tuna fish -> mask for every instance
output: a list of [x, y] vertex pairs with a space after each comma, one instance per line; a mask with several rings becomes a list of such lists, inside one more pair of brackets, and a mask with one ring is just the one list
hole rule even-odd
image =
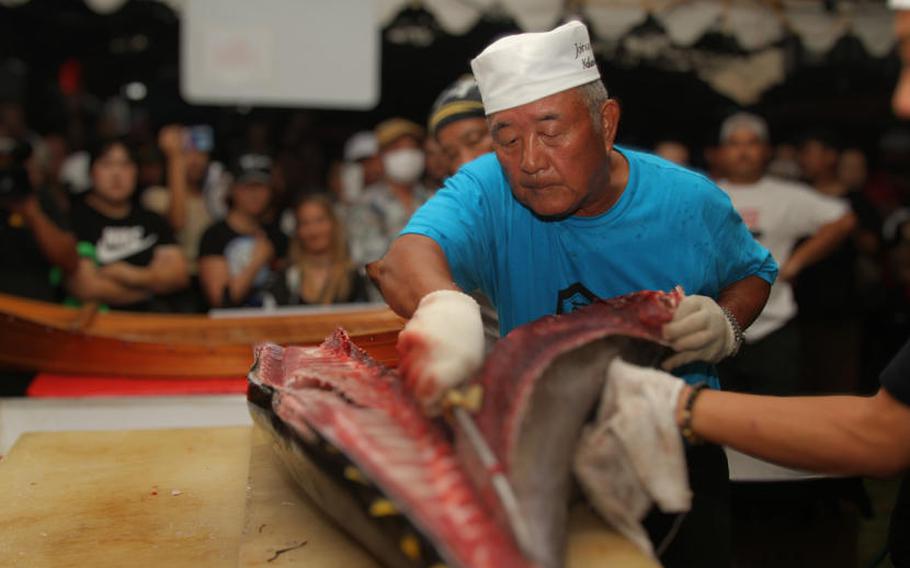
[[498, 342], [473, 382], [484, 390], [483, 404], [476, 417], [477, 424], [507, 473], [531, 537], [523, 550], [518, 547], [489, 482], [490, 474], [479, 467], [466, 442], [440, 422], [425, 417], [395, 372], [374, 361], [339, 330], [318, 347], [281, 347], [270, 344], [258, 346], [247, 397], [255, 420], [276, 435], [283, 460], [310, 497], [382, 562], [391, 567], [445, 565], [466, 568], [543, 566], [549, 568], [563, 566], [565, 551], [567, 518], [572, 486], [572, 457], [581, 430], [596, 408], [609, 362], [618, 355], [635, 364], [654, 365], [668, 352], [661, 339], [661, 328], [671, 317], [683, 294], [678, 290], [670, 293], [644, 292], [598, 302], [570, 314], [546, 317], [518, 328]]

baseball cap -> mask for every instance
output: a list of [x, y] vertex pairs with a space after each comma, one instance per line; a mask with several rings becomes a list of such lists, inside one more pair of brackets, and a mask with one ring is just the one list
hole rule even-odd
[[428, 123], [430, 133], [435, 136], [436, 132], [451, 123], [468, 118], [484, 118], [485, 114], [480, 92], [475, 79], [472, 75], [464, 75], [446, 88], [437, 98], [432, 107]]
[[268, 155], [249, 153], [240, 156], [234, 165], [232, 172], [235, 183], [241, 184], [252, 183], [257, 183], [270, 184], [272, 179], [271, 175], [272, 171], [272, 160]]

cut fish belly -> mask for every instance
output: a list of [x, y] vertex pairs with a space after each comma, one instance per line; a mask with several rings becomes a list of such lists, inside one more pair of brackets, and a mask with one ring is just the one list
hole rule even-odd
[[[257, 365], [251, 375], [250, 401], [260, 409], [253, 415], [279, 434], [282, 429], [296, 437], [296, 452], [289, 453], [289, 457], [320, 462], [343, 459], [349, 462], [336, 477], [334, 492], [343, 493], [347, 484], [354, 499], [336, 519], [342, 527], [350, 527], [354, 516], [373, 528], [361, 530], [370, 534], [369, 543], [381, 540], [380, 532], [399, 547], [373, 544], [371, 552], [390, 566], [429, 566], [442, 561], [452, 567], [495, 568], [525, 567], [533, 565], [518, 550], [509, 532], [494, 521], [458, 461], [453, 447], [441, 427], [424, 417], [416, 403], [403, 391], [396, 373], [379, 365], [356, 347], [344, 332], [339, 330], [318, 347], [293, 347], [285, 349], [271, 344], [257, 348]], [[327, 503], [330, 512], [339, 510], [339, 503]], [[314, 500], [326, 502], [325, 495], [317, 495]], [[327, 491], [324, 478], [320, 493]]]

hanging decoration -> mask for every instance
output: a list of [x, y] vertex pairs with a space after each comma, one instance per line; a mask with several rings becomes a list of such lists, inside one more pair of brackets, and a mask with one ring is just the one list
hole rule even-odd
[[[821, 60], [846, 38], [854, 38], [870, 58], [885, 58], [894, 52], [893, 15], [886, 2], [871, 0], [638, 0], [376, 0], [378, 21], [386, 40], [394, 45], [428, 48], [442, 35], [456, 36], [466, 34], [484, 21], [510, 20], [524, 31], [545, 31], [571, 18], [581, 19], [590, 27], [595, 50], [612, 64], [631, 66], [646, 64], [672, 70], [693, 72], [717, 90], [743, 105], [755, 100], [767, 89], [783, 80], [794, 45], [801, 46], [803, 57]], [[87, 6], [101, 15], [118, 11], [128, 0], [84, 0]], [[179, 14], [191, 0], [162, 0]], [[17, 6], [29, 0], [0, 0], [0, 5]]]
[[830, 0], [826, 2], [811, 0], [425, 0], [381, 0], [385, 13], [392, 16], [382, 23], [391, 25], [403, 6], [422, 7], [432, 13], [441, 30], [455, 35], [465, 33], [482, 18], [494, 12], [509, 15], [524, 31], [539, 31], [549, 29], [570, 18], [580, 19], [590, 26], [596, 51], [612, 64], [630, 67], [645, 64], [669, 70], [693, 72], [718, 92], [743, 105], [755, 103], [766, 90], [784, 81], [794, 38], [810, 58], [821, 59], [845, 37], [856, 38], [870, 57], [881, 58], [893, 53], [896, 43], [892, 29], [893, 16], [885, 3], [866, 0]]

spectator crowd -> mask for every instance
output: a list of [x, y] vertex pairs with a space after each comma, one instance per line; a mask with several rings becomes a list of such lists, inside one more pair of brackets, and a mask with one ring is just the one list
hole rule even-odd
[[[315, 180], [313, 164], [324, 151], [317, 139], [306, 138], [307, 125], [291, 121], [283, 138], [296, 141], [275, 152], [268, 130], [252, 123], [243, 146], [217, 153], [218, 132], [206, 125], [163, 125], [153, 137], [113, 136], [101, 123], [93, 144], [82, 144], [64, 131], [36, 133], [29, 128], [20, 102], [0, 103], [0, 292], [46, 301], [132, 311], [203, 313], [212, 308], [293, 306], [382, 301], [364, 267], [382, 256], [412, 215], [463, 164], [493, 150], [480, 97], [473, 77], [461, 77], [438, 96], [424, 125], [396, 116], [349, 137], [324, 179]], [[747, 333], [747, 346], [721, 369], [724, 385], [735, 390], [777, 394], [805, 392], [863, 392], [875, 390], [875, 374], [910, 329], [910, 178], [904, 170], [910, 161], [910, 131], [896, 130], [882, 136], [876, 153], [844, 143], [835, 132], [808, 129], [800, 139], [775, 142], [771, 126], [756, 114], [736, 113], [717, 126], [716, 144], [704, 150], [704, 173], [725, 190], [755, 237], [773, 253], [782, 269], [763, 314]], [[680, 139], [665, 139], [654, 145], [654, 153], [687, 167], [698, 150]], [[230, 156], [225, 165], [213, 157]]]

